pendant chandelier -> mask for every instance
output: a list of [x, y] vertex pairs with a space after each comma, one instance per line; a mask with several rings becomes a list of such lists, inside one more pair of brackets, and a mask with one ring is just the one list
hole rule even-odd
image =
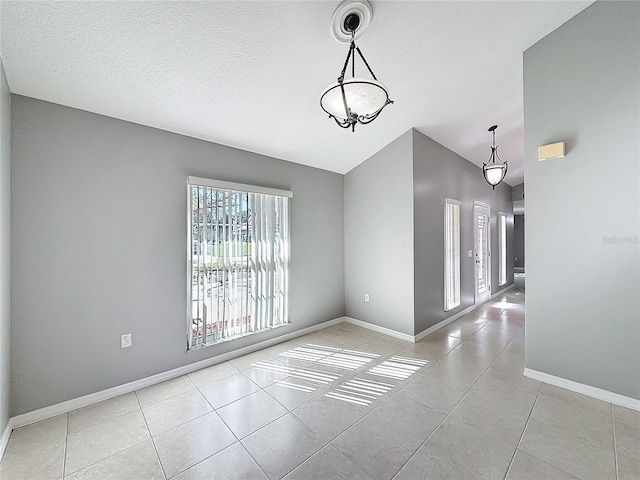
[[491, 148], [491, 154], [489, 160], [483, 164], [483, 175], [488, 184], [491, 185], [494, 191], [495, 187], [503, 181], [506, 175], [508, 167], [507, 161], [503, 162], [500, 158], [497, 152], [498, 147], [495, 144], [495, 131], [498, 126], [494, 125], [487, 130], [493, 133], [493, 140]]
[[[355, 44], [355, 39], [363, 34], [371, 17], [371, 8], [368, 2], [364, 0], [350, 0], [342, 3], [335, 11], [332, 20], [334, 36], [340, 41], [350, 40], [350, 47], [340, 75], [335, 83], [326, 88], [320, 98], [320, 106], [341, 128], [350, 128], [354, 132], [356, 124], [367, 124], [376, 119], [385, 106], [392, 103], [387, 89], [376, 77], [361, 51]], [[360, 58], [372, 78], [356, 77], [355, 67], [356, 55]], [[351, 78], [344, 79], [350, 64]], [[365, 25], [360, 25], [363, 18]]]

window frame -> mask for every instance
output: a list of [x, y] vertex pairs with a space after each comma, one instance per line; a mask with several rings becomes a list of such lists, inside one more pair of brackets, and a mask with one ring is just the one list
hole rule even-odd
[[[187, 310], [186, 314], [187, 326], [187, 351], [219, 344], [259, 333], [290, 324], [290, 302], [288, 293], [290, 285], [291, 220], [291, 210], [290, 199], [294, 197], [292, 191], [253, 185], [192, 176], [187, 176], [187, 259], [186, 263], [187, 271]], [[242, 204], [244, 194], [249, 204], [249, 196], [261, 195], [261, 206], [264, 207], [264, 202], [270, 198], [273, 205], [273, 210], [265, 212], [259, 221], [254, 210], [253, 232], [257, 232], [258, 224], [264, 224], [267, 215], [271, 215], [273, 220], [278, 210], [276, 206], [278, 197], [282, 199], [279, 204], [281, 209], [279, 215], [284, 215], [280, 220], [279, 227], [285, 231], [279, 234], [284, 237], [284, 248], [280, 248], [284, 269], [283, 279], [285, 295], [282, 316], [276, 324], [264, 326], [265, 320], [256, 315], [250, 320], [252, 331], [247, 331], [237, 335], [232, 334], [225, 338], [222, 333], [220, 338], [208, 340], [209, 335], [205, 329], [206, 320], [203, 320], [202, 335], [194, 335], [193, 302], [198, 300], [194, 299], [193, 288], [194, 288], [193, 277], [194, 266], [193, 262], [194, 248], [194, 241], [200, 244], [200, 240], [194, 240], [193, 223], [193, 187], [202, 188], [211, 188], [218, 192], [228, 192], [224, 195], [236, 195]], [[256, 238], [252, 238], [251, 243], [248, 242], [247, 251], [247, 270], [249, 270], [249, 263], [254, 268], [258, 268], [255, 263], [258, 249], [255, 245]], [[262, 300], [251, 301], [252, 296], [249, 292], [247, 283], [247, 291], [245, 295], [247, 300], [245, 312], [245, 319], [249, 311], [248, 306], [251, 302], [252, 313], [258, 309], [262, 312], [265, 306], [261, 304]], [[261, 232], [260, 235], [266, 235], [271, 241], [275, 241], [275, 232]], [[268, 295], [271, 299], [275, 294], [275, 282], [272, 281], [269, 285], [272, 290]], [[224, 318], [220, 320], [217, 315], [214, 322], [226, 325], [228, 319]], [[230, 271], [230, 266], [225, 266], [222, 274], [225, 279]], [[230, 205], [224, 205], [224, 214], [229, 216], [229, 209], [234, 208]], [[242, 243], [242, 236], [229, 243]], [[227, 227], [223, 221], [223, 233], [226, 227], [230, 229], [231, 221]], [[217, 245], [216, 248], [216, 259], [219, 255]], [[198, 279], [198, 292], [201, 286]], [[272, 258], [266, 260], [275, 263]], [[273, 247], [269, 252], [273, 255]], [[247, 219], [247, 229], [250, 221]], [[274, 270], [270, 275], [276, 275]], [[236, 213], [243, 211], [238, 209]], [[241, 315], [240, 319], [245, 320]], [[252, 206], [257, 207], [257, 203]]]
[[[443, 304], [445, 313], [461, 306], [461, 228], [462, 202], [451, 198], [445, 198], [443, 203], [444, 209], [443, 213], [444, 221], [444, 243], [443, 254], [444, 258], [443, 267]], [[453, 229], [451, 232], [449, 227], [453, 221]], [[453, 282], [453, 293], [451, 295], [451, 285]], [[453, 273], [453, 281], [452, 283], [450, 278]], [[449, 219], [450, 214], [453, 214], [453, 218]], [[450, 253], [449, 248], [455, 251]], [[452, 260], [453, 264], [448, 263]]]
[[504, 286], [507, 282], [507, 214], [503, 212], [498, 212], [497, 218], [498, 230], [498, 278], [498, 286]]

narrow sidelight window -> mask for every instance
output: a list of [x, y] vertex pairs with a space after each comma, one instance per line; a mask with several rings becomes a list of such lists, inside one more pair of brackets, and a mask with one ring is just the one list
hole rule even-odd
[[446, 198], [444, 202], [444, 305], [444, 310], [448, 311], [460, 305], [460, 218], [461, 202], [452, 199]]
[[499, 286], [506, 284], [507, 280], [507, 265], [506, 258], [507, 254], [506, 241], [506, 213], [498, 213], [498, 224], [499, 246]]
[[188, 303], [188, 349], [213, 344], [263, 331], [289, 323], [288, 301], [290, 240], [289, 205], [293, 192], [194, 177], [188, 177]]

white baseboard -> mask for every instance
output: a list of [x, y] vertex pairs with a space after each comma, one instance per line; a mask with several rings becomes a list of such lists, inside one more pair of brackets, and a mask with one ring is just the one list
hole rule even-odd
[[501, 295], [514, 288], [515, 288], [515, 282], [501, 290], [493, 294], [492, 293], [491, 299], [493, 299], [500, 295]]
[[432, 333], [454, 321], [475, 309], [475, 304], [452, 316], [445, 319], [437, 324], [430, 327], [415, 335], [406, 334], [384, 327], [383, 327], [350, 317], [344, 317], [346, 323], [350, 323], [376, 332], [381, 333], [410, 342], [415, 343]]
[[340, 317], [325, 322], [229, 352], [222, 354], [197, 362], [131, 382], [46, 407], [13, 417], [9, 420], [8, 431], [18, 428], [81, 408], [153, 385], [220, 363], [287, 341], [294, 338], [344, 322], [346, 317]]
[[471, 306], [461, 311], [456, 314], [451, 316], [417, 334], [413, 337], [415, 342], [419, 341], [432, 333], [442, 328], [474, 310], [476, 309], [475, 305], [471, 305]]
[[640, 399], [637, 399], [618, 394], [602, 389], [576, 382], [560, 377], [531, 369], [525, 368], [523, 373], [526, 377], [546, 383], [578, 393], [623, 407], [638, 411], [640, 411]]
[[344, 317], [344, 321], [367, 329], [381, 333], [410, 342], [414, 343], [414, 336], [406, 334], [384, 327], [383, 327], [360, 320], [349, 317]]

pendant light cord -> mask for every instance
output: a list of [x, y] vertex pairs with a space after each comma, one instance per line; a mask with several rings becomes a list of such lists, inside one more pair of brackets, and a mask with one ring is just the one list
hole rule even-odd
[[491, 159], [493, 164], [495, 165], [495, 156], [496, 152], [495, 139], [495, 128], [492, 132], [492, 150]]

